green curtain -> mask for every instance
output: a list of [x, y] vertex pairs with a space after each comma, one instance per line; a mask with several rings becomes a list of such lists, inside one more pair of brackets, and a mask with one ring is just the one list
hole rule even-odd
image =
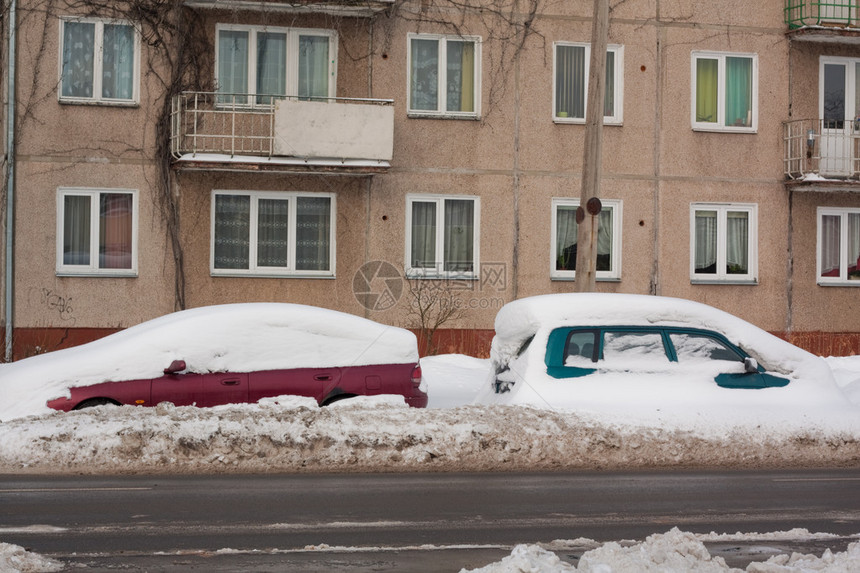
[[696, 84], [696, 122], [716, 123], [718, 119], [718, 60], [712, 59], [699, 58], [697, 61]]
[[725, 126], [751, 126], [752, 94], [752, 59], [747, 57], [726, 57], [726, 109]]

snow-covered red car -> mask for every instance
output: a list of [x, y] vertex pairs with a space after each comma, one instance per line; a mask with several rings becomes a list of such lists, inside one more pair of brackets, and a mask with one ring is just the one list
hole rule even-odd
[[[419, 362], [416, 337], [410, 331], [339, 312], [307, 306], [282, 303], [252, 303], [203, 307], [166, 315], [81, 346], [45, 354], [4, 365], [2, 388], [4, 404], [0, 411], [21, 407], [34, 414], [46, 406], [64, 411], [105, 404], [153, 406], [161, 402], [209, 407], [222, 404], [256, 402], [262, 398], [284, 395], [312, 396], [321, 406], [358, 395], [400, 394], [410, 406], [425, 407], [428, 400]], [[29, 406], [15, 402], [42, 401]]]

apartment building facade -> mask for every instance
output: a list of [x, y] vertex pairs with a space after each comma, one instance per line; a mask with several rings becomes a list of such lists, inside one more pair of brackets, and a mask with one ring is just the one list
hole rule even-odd
[[[188, 0], [169, 5], [114, 2], [21, 0], [7, 15], [4, 82], [15, 117], [7, 126], [7, 202], [14, 223], [6, 226], [3, 291], [7, 349], [15, 358], [82, 342], [182, 308], [234, 302], [281, 301], [333, 308], [394, 325], [419, 328], [419, 308], [439, 301], [456, 310], [441, 323], [436, 350], [486, 355], [497, 308], [519, 297], [573, 290], [593, 3], [589, 1], [413, 0], [276, 1]], [[860, 81], [860, 20], [856, 1], [769, 0], [761, 3], [631, 0], [611, 3], [604, 116], [597, 290], [607, 292], [648, 293], [693, 299], [724, 309], [820, 354], [851, 354], [860, 350], [860, 330], [851, 317], [860, 305]]]

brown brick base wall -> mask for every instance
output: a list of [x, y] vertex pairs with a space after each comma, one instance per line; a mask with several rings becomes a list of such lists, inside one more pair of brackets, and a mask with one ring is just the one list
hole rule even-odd
[[[48, 328], [15, 328], [13, 343], [13, 355], [16, 360], [54, 350], [80, 345], [106, 336], [120, 330], [113, 328], [78, 328], [70, 329]], [[494, 331], [489, 329], [440, 329], [434, 334], [432, 342], [417, 332], [419, 340], [419, 348], [422, 356], [433, 354], [463, 354], [480, 358], [488, 358]], [[800, 332], [785, 333], [776, 331], [776, 335], [819, 356], [846, 356], [860, 354], [860, 333]], [[0, 343], [5, 349], [5, 332], [0, 329]]]

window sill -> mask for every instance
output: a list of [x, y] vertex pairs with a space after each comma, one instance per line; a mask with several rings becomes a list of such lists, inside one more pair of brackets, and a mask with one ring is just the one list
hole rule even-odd
[[[584, 118], [569, 118], [555, 116], [552, 121], [556, 124], [565, 125], [563, 124], [578, 125], [585, 125], [586, 122]], [[619, 127], [623, 126], [623, 121], [604, 118], [603, 125], [606, 126], [612, 126]]]
[[691, 284], [700, 285], [726, 285], [749, 286], [757, 286], [758, 283], [757, 279], [740, 280], [722, 279], [691, 279]]
[[455, 120], [478, 121], [482, 118], [477, 114], [468, 114], [470, 115], [447, 113], [439, 113], [423, 112], [409, 111], [407, 114], [407, 118], [412, 119], [432, 119]]
[[236, 272], [216, 272], [210, 271], [210, 276], [214, 278], [239, 278], [262, 279], [323, 279], [328, 280], [337, 278], [334, 273], [319, 274], [309, 273], [292, 273], [288, 274], [266, 273]]
[[70, 99], [60, 98], [58, 102], [62, 105], [83, 106], [103, 107], [122, 108], [139, 108], [140, 106], [139, 101], [90, 100], [88, 99]]
[[849, 288], [860, 287], [860, 280], [849, 281], [847, 280], [845, 281], [818, 281], [816, 285], [823, 287], [847, 287]]
[[57, 277], [86, 278], [138, 278], [138, 271], [111, 272], [109, 271], [83, 271], [59, 270], [55, 272]]
[[[622, 282], [620, 277], [596, 277], [595, 282], [618, 283]], [[575, 277], [551, 276], [551, 281], [570, 282], [575, 282]]]
[[712, 133], [723, 133], [746, 134], [757, 134], [757, 127], [717, 127], [695, 126], [695, 124], [692, 128], [693, 132]]

